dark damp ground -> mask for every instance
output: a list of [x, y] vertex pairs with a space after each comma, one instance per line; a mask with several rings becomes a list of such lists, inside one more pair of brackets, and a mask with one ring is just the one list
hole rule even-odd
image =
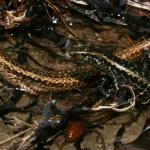
[[[88, 46], [90, 45], [100, 47], [102, 52], [111, 53], [116, 50], [127, 48], [136, 43], [148, 37], [148, 35], [143, 35], [139, 36], [137, 35], [125, 25], [100, 24], [84, 18], [83, 16], [68, 13], [64, 13], [63, 17], [69, 28], [79, 39], [77, 40], [73, 37], [69, 36], [70, 34], [66, 28], [61, 24], [56, 26], [55, 31], [47, 28], [34, 26], [29, 30], [21, 27], [14, 29], [16, 30], [7, 32], [0, 42], [0, 48], [4, 51], [17, 62], [23, 65], [27, 65], [47, 71], [48, 70], [65, 70], [69, 68], [73, 68], [79, 65], [68, 57], [68, 52], [74, 44], [76, 46], [83, 45]], [[81, 122], [88, 121], [85, 134], [79, 144], [78, 142], [71, 143], [65, 142], [66, 138], [66, 124], [60, 129], [63, 132], [51, 142], [50, 142], [41, 148], [35, 148], [36, 145], [29, 149], [42, 149], [63, 150], [61, 149], [70, 150], [80, 149], [91, 150], [150, 150], [150, 113], [149, 104], [146, 106], [138, 106], [130, 112], [110, 114], [111, 118], [104, 117], [102, 121], [98, 121], [103, 112], [101, 112], [87, 116], [78, 117], [78, 113], [71, 118], [70, 121], [74, 120], [80, 120]], [[22, 122], [23, 121], [35, 127], [41, 122], [44, 106], [52, 99], [56, 100], [56, 104], [61, 110], [66, 111], [79, 104], [89, 103], [90, 104], [100, 97], [95, 88], [91, 87], [58, 93], [41, 94], [39, 97], [35, 97], [21, 91], [16, 90], [12, 85], [1, 82], [0, 87], [0, 142], [9, 138], [25, 130], [29, 127]], [[149, 58], [147, 52], [134, 62], [136, 72], [147, 72], [142, 74], [149, 79], [149, 69], [147, 69], [149, 65]], [[15, 138], [4, 144], [0, 144], [0, 149], [5, 150], [9, 149], [14, 150], [16, 149], [16, 145], [18, 145], [22, 142], [21, 140], [31, 135], [33, 131], [30, 131], [16, 138]], [[97, 120], [99, 126], [93, 127], [93, 125]], [[146, 57], [145, 64], [142, 60]], [[141, 62], [140, 67], [136, 64]], [[145, 69], [142, 67], [146, 65]]]

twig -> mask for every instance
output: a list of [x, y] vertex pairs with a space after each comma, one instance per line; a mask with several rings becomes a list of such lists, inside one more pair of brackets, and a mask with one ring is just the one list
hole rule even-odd
[[12, 140], [13, 140], [18, 137], [22, 135], [31, 130], [32, 130], [32, 128], [28, 128], [28, 129], [21, 132], [15, 135], [4, 140], [0, 142], [0, 145], [2, 145]]
[[131, 105], [125, 108], [116, 108], [119, 107], [117, 103], [114, 103], [110, 105], [106, 105], [102, 106], [101, 105], [97, 107], [89, 108], [85, 107], [81, 109], [84, 111], [98, 111], [107, 109], [112, 110], [116, 112], [123, 112], [127, 111], [131, 109], [135, 106], [135, 103], [136, 99], [135, 94], [131, 86], [123, 85], [120, 86], [122, 87], [126, 87], [130, 92], [132, 96], [133, 97], [129, 100], [132, 100], [132, 103], [130, 104]]
[[54, 12], [58, 14], [60, 18], [60, 19], [62, 22], [64, 26], [73, 37], [77, 37], [70, 29], [64, 20], [58, 8], [54, 5], [53, 6], [49, 0], [45, 0], [48, 4], [48, 6], [54, 10]]
[[27, 123], [24, 121], [15, 116], [12, 116], [12, 117], [17, 123], [21, 123], [33, 129], [33, 130], [38, 128], [34, 127], [32, 126], [34, 125], [30, 125], [29, 123]]
[[130, 92], [132, 96], [132, 98], [130, 100], [132, 99], [132, 101], [131, 105], [125, 108], [121, 109], [116, 108], [112, 108], [113, 111], [118, 112], [123, 112], [127, 111], [131, 109], [135, 106], [136, 99], [135, 94], [131, 86], [123, 85], [120, 87], [124, 87], [128, 88], [128, 89]]

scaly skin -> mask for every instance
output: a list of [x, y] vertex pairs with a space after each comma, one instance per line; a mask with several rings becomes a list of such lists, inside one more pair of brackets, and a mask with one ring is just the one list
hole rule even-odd
[[41, 70], [31, 69], [22, 66], [16, 65], [11, 62], [10, 58], [7, 58], [4, 54], [0, 53], [0, 72], [2, 79], [10, 83], [17, 88], [31, 94], [36, 94], [46, 92], [57, 92], [69, 90], [76, 88], [85, 86], [86, 84], [85, 80], [89, 78], [91, 76], [96, 74], [97, 70], [92, 67], [88, 66], [76, 67], [78, 68], [67, 70], [62, 71], [58, 71], [42, 72]]
[[135, 91], [135, 92], [139, 94], [144, 92], [143, 91], [149, 92], [148, 93], [149, 95], [150, 91], [150, 81], [141, 76], [136, 72], [132, 70], [129, 68], [125, 67], [125, 66], [121, 61], [120, 63], [116, 61], [111, 58], [111, 59], [105, 55], [101, 53], [93, 52], [85, 50], [81, 51], [81, 48], [80, 51], [74, 51], [70, 52], [70, 55], [73, 57], [77, 59], [79, 59], [94, 66], [99, 69], [104, 70], [104, 72], [110, 73], [110, 77], [112, 74], [116, 80], [116, 84], [117, 82], [118, 86], [120, 85], [127, 85], [132, 87]]

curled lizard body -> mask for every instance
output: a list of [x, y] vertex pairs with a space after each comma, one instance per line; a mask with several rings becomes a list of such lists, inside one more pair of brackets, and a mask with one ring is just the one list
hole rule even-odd
[[143, 55], [144, 52], [149, 50], [150, 48], [150, 39], [146, 40], [145, 42], [145, 40], [139, 43], [134, 45], [129, 48], [120, 50], [120, 49], [114, 52], [114, 55], [123, 60], [128, 61], [134, 61]]
[[76, 58], [77, 59], [83, 60], [85, 62], [89, 62], [87, 63], [91, 64], [97, 68], [99, 68], [104, 71], [110, 73], [110, 75], [113, 75], [117, 85], [127, 85], [132, 86], [136, 93], [143, 93], [143, 91], [149, 92], [148, 93], [149, 95], [150, 91], [150, 81], [147, 79], [141, 76], [141, 75], [127, 67], [121, 62], [119, 64], [117, 61], [113, 60], [113, 58], [111, 59], [107, 56], [101, 53], [94, 52], [88, 51], [82, 50], [84, 51], [72, 51], [70, 54], [71, 56]]
[[11, 84], [20, 90], [22, 90], [31, 94], [36, 94], [46, 92], [57, 92], [69, 90], [76, 88], [85, 86], [86, 84], [84, 80], [88, 79], [91, 76], [89, 75], [94, 75], [96, 70], [94, 71], [93, 67], [89, 66], [78, 67], [73, 69], [61, 71], [50, 71], [45, 73], [40, 70], [37, 70], [25, 68], [24, 67], [13, 64], [10, 60], [10, 58], [7, 58], [4, 54], [0, 53], [0, 72], [2, 79], [3, 79]]

